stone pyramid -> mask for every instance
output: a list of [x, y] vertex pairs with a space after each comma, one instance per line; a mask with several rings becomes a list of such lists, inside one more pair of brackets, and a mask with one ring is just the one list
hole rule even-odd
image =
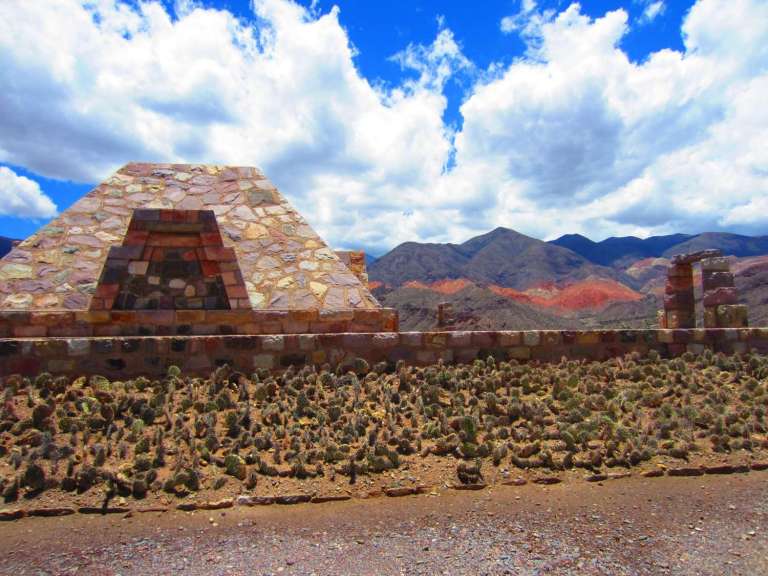
[[257, 168], [204, 165], [131, 163], [126, 165], [43, 228], [19, 244], [0, 261], [0, 311], [79, 311], [155, 309], [300, 310], [381, 310], [365, 284], [339, 258]]

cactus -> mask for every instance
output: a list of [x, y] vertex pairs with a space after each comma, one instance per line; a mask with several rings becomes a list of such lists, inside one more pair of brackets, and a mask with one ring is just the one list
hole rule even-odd
[[247, 469], [245, 461], [239, 456], [236, 454], [232, 453], [227, 455], [224, 462], [226, 474], [234, 477], [242, 481], [246, 479]]

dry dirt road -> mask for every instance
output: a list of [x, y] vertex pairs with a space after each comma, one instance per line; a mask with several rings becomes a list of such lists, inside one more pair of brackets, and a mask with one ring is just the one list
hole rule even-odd
[[15, 575], [120, 575], [361, 574], [468, 574], [751, 575], [768, 574], [768, 471], [743, 474], [686, 478], [632, 478], [607, 481], [602, 485], [581, 482], [549, 486], [498, 487], [479, 492], [446, 492], [439, 495], [350, 501], [339, 503], [240, 508], [212, 512], [143, 514], [130, 518], [75, 516], [60, 518], [29, 518], [0, 525], [0, 573]]

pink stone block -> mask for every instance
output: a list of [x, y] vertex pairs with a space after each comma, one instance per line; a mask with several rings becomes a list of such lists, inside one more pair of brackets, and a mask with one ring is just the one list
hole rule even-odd
[[519, 332], [513, 331], [500, 331], [498, 334], [499, 345], [504, 347], [515, 346], [519, 345], [521, 341], [521, 337]]
[[377, 333], [373, 335], [372, 343], [374, 348], [391, 348], [397, 346], [399, 343], [399, 334], [395, 333]]
[[422, 346], [423, 340], [423, 333], [419, 332], [401, 332], [400, 335], [400, 341], [401, 345], [410, 348], [417, 348]]
[[30, 325], [28, 326], [14, 326], [12, 329], [12, 333], [14, 337], [22, 338], [45, 337], [47, 334], [47, 327], [43, 325], [39, 325], [35, 326]]

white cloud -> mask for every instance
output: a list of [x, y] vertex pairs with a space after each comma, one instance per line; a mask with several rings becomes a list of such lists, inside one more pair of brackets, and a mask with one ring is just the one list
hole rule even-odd
[[0, 215], [31, 218], [51, 218], [57, 214], [57, 208], [51, 199], [44, 194], [36, 182], [24, 176], [20, 176], [6, 166], [0, 166]]
[[643, 12], [640, 18], [640, 23], [645, 24], [653, 22], [657, 17], [663, 15], [666, 10], [666, 5], [664, 0], [643, 0], [644, 7]]
[[627, 14], [619, 9], [594, 20], [582, 14], [577, 3], [550, 19], [533, 13], [530, 17], [536, 36], [529, 44], [529, 57], [514, 62], [500, 75], [476, 87], [463, 106], [464, 125], [456, 140], [456, 165], [493, 164], [497, 171], [494, 222], [549, 237], [573, 230], [595, 236], [729, 229], [757, 233], [767, 231], [768, 214], [752, 215], [753, 198], [768, 196], [768, 116], [758, 101], [768, 93], [768, 3], [746, 0], [699, 0], [684, 21], [685, 52], [662, 50], [641, 63], [632, 63], [619, 46], [628, 29]]
[[158, 1], [126, 4], [111, 0], [51, 0], [46, 2], [0, 1], [0, 19], [13, 25], [0, 27], [0, 160], [49, 177], [96, 182], [127, 160], [215, 162], [261, 166], [324, 236], [339, 247], [365, 246], [379, 251], [405, 240], [456, 241], [501, 224], [544, 238], [575, 231], [594, 236], [728, 228], [739, 231], [766, 231], [768, 216], [756, 199], [768, 196], [768, 119], [762, 101], [768, 92], [768, 4], [759, 0], [698, 0], [685, 19], [682, 30], [685, 51], [661, 50], [640, 63], [630, 61], [620, 45], [631, 24], [622, 9], [592, 20], [574, 4], [561, 11], [540, 10], [533, 0], [522, 1], [518, 12], [501, 22], [502, 32], [519, 34], [527, 43], [528, 52], [505, 67], [495, 64], [468, 90], [461, 110], [464, 125], [456, 129], [444, 123], [446, 81], [458, 72], [475, 71], [450, 30], [441, 25], [432, 45], [409, 45], [393, 57], [405, 68], [404, 81], [388, 88], [369, 83], [354, 66], [354, 50], [335, 9], [326, 14], [283, 0], [254, 0], [255, 22], [241, 21], [225, 10], [204, 9], [195, 0], [176, 0], [173, 15]]
[[399, 64], [405, 70], [409, 69], [420, 73], [417, 82], [407, 82], [406, 85], [413, 89], [423, 88], [441, 91], [449, 78], [459, 72], [473, 69], [473, 65], [463, 54], [460, 47], [455, 40], [452, 31], [444, 27], [444, 18], [439, 16], [438, 21], [440, 30], [434, 42], [429, 46], [417, 44], [410, 44], [403, 50], [395, 54], [391, 59]]
[[439, 178], [451, 148], [451, 132], [441, 122], [446, 101], [440, 90], [449, 73], [466, 63], [449, 30], [442, 30], [430, 48], [411, 47], [403, 62], [418, 69], [421, 79], [387, 90], [371, 85], [355, 68], [351, 44], [335, 10], [316, 17], [298, 5], [284, 0], [256, 0], [254, 6], [256, 23], [239, 21], [226, 10], [201, 9], [196, 1], [176, 1], [176, 19], [157, 1], [129, 5], [111, 0], [83, 3], [77, 0], [25, 1], [0, 1], [0, 20], [14, 24], [0, 29], [0, 161], [20, 165], [45, 176], [95, 182], [130, 160], [217, 162], [260, 166], [334, 244], [351, 246], [363, 240], [381, 249], [395, 240], [418, 236], [417, 230], [369, 229], [368, 220], [391, 217], [429, 194], [430, 184]]

